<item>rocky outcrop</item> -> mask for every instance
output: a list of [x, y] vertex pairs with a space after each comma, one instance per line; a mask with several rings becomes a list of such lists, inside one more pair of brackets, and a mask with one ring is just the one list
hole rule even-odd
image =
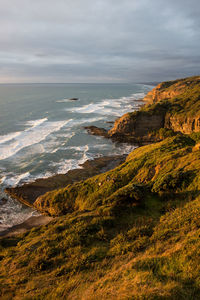
[[146, 101], [149, 103], [153, 103], [161, 101], [165, 99], [169, 99], [178, 95], [182, 93], [184, 89], [184, 85], [179, 86], [175, 89], [169, 90], [171, 89], [167, 90], [165, 88], [165, 84], [167, 83], [161, 83], [157, 86], [144, 97], [144, 101]]
[[108, 133], [107, 130], [103, 129], [105, 128], [101, 128], [94, 126], [87, 126], [83, 128], [86, 129], [89, 134], [94, 135], [106, 137], [108, 137]]
[[189, 87], [195, 83], [200, 83], [200, 76], [194, 76], [196, 77], [191, 77], [183, 79], [180, 79], [172, 81], [163, 82], [159, 84], [145, 96], [143, 100], [148, 102], [149, 103], [155, 103], [163, 100], [170, 99], [182, 94], [185, 91], [186, 87]]
[[116, 139], [120, 141], [133, 142], [149, 142], [158, 141], [158, 135], [153, 136], [152, 132], [156, 132], [162, 128], [176, 132], [187, 134], [200, 131], [200, 76], [193, 77], [161, 83], [157, 87], [150, 91], [144, 99], [148, 103], [137, 112], [125, 114], [115, 122], [114, 127], [108, 131], [108, 137]]
[[66, 174], [58, 174], [48, 178], [44, 178], [38, 179], [34, 182], [25, 184], [19, 187], [9, 188], [5, 189], [5, 192], [11, 196], [11, 197], [16, 199], [27, 206], [33, 207], [33, 205], [37, 198], [42, 195], [49, 191], [57, 189], [62, 188], [77, 181], [84, 180], [90, 177], [106, 171], [111, 169], [124, 162], [126, 155], [119, 155], [117, 156], [110, 156], [100, 157], [93, 160], [89, 160], [82, 164], [81, 168], [68, 171]]
[[199, 132], [200, 130], [200, 116], [194, 117], [186, 117], [188, 116], [179, 117], [171, 115], [168, 113], [165, 118], [165, 128], [171, 129], [176, 132], [180, 132], [185, 134], [189, 134], [193, 132]]
[[129, 113], [124, 115], [119, 119], [116, 121], [114, 127], [109, 131], [108, 132], [109, 137], [117, 139], [123, 141], [123, 140], [127, 140], [135, 142], [143, 140], [144, 141], [148, 141], [149, 135], [151, 131], [157, 130], [164, 126], [164, 116], [163, 112], [162, 112], [158, 114], [150, 114], [152, 113], [138, 111], [131, 114]]

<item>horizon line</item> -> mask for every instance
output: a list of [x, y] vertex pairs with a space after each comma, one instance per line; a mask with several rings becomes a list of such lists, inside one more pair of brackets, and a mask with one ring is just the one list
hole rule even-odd
[[43, 84], [150, 84], [159, 83], [159, 81], [152, 81], [148, 82], [14, 82], [4, 83], [0, 82], [0, 85], [27, 85], [32, 84], [30, 85]]

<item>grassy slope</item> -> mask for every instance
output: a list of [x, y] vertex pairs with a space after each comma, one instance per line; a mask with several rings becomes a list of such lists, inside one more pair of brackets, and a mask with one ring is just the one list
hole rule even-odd
[[52, 215], [60, 215], [75, 211], [80, 211], [98, 209], [99, 211], [114, 210], [116, 205], [116, 207], [129, 205], [128, 199], [131, 198], [131, 204], [138, 205], [142, 203], [142, 200], [147, 193], [153, 192], [165, 195], [175, 193], [178, 195], [184, 193], [196, 194], [200, 187], [200, 181], [198, 181], [198, 173], [200, 176], [200, 166], [199, 162], [200, 154], [198, 151], [194, 151], [195, 141], [191, 138], [187, 136], [176, 135], [161, 142], [138, 148], [129, 155], [125, 163], [110, 171], [96, 176], [84, 181], [69, 185], [65, 188], [47, 193], [36, 201], [36, 207], [47, 212]]
[[199, 75], [194, 77], [191, 77], [180, 80], [171, 81], [162, 83], [160, 89], [160, 94], [164, 93], [164, 95], [173, 91], [179, 90], [179, 94], [170, 98], [162, 99], [153, 104], [145, 106], [143, 110], [147, 112], [148, 111], [152, 113], [159, 111], [161, 107], [166, 110], [173, 115], [175, 114], [177, 116], [192, 117], [200, 114], [200, 79]]
[[40, 228], [36, 228], [25, 234], [14, 238], [0, 240], [0, 257], [1, 261], [0, 292], [3, 299], [180, 299], [198, 299], [200, 291], [200, 242], [199, 238], [200, 230], [200, 200], [199, 196], [200, 182], [200, 153], [198, 149], [199, 135], [195, 134], [191, 136], [179, 136], [171, 137], [159, 143], [138, 148], [130, 154], [126, 162], [112, 171], [94, 177], [83, 182], [76, 183], [56, 192], [50, 192], [37, 202], [49, 204], [47, 208], [50, 213], [57, 215], [62, 214], [49, 224]]

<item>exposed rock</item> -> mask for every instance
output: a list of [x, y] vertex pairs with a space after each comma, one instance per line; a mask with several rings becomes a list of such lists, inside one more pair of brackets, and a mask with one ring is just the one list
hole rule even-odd
[[107, 130], [103, 129], [105, 128], [101, 128], [94, 126], [87, 126], [83, 128], [86, 129], [88, 132], [90, 134], [99, 136], [108, 137], [108, 133]]
[[195, 82], [197, 83], [200, 82], [200, 76], [196, 76], [187, 78], [181, 79], [179, 79], [171, 81], [163, 82], [159, 84], [145, 96], [143, 100], [149, 102], [149, 103], [153, 103], [161, 101], [165, 99], [169, 99], [179, 95], [183, 93], [187, 85], [188, 86], [189, 86]]
[[32, 207], [36, 199], [40, 196], [44, 194], [49, 191], [64, 187], [74, 182], [86, 179], [89, 177], [93, 176], [111, 169], [124, 162], [126, 155], [119, 155], [117, 156], [100, 157], [93, 160], [89, 160], [82, 164], [80, 169], [76, 169], [68, 171], [67, 174], [58, 174], [48, 178], [38, 179], [34, 182], [25, 184], [19, 187], [9, 188], [5, 189], [5, 192], [14, 198], [26, 205]]
[[126, 142], [138, 144], [143, 144], [160, 140], [159, 138], [152, 136], [151, 132], [159, 129], [164, 126], [164, 114], [162, 110], [161, 112], [153, 115], [152, 113], [145, 113], [138, 111], [133, 113], [128, 113], [117, 119], [114, 124], [114, 127], [108, 131], [103, 128], [99, 128], [95, 126], [84, 127], [88, 130], [88, 133], [93, 135], [102, 136], [106, 138], [110, 138], [114, 141], [121, 142]]
[[142, 112], [138, 111], [131, 114], [129, 113], [124, 115], [119, 119], [116, 121], [114, 126], [108, 133], [109, 137], [113, 138], [122, 139], [120, 140], [126, 139], [131, 140], [132, 137], [134, 143], [134, 141], [138, 141], [142, 138], [140, 137], [145, 137], [146, 140], [148, 140], [148, 134], [150, 131], [157, 130], [164, 126], [164, 114], [162, 113], [153, 115], [150, 113]]
[[164, 99], [169, 99], [182, 93], [184, 89], [184, 85], [178, 86], [178, 88], [173, 90], [166, 91], [164, 83], [161, 83], [151, 91], [144, 97], [144, 101], [146, 101], [150, 103], [153, 103], [158, 102]]
[[175, 131], [176, 132], [181, 132], [185, 134], [189, 134], [193, 132], [199, 132], [200, 130], [200, 116], [194, 117], [186, 117], [188, 116], [179, 117], [171, 115], [168, 113], [165, 118], [165, 128], [169, 128]]
[[108, 136], [120, 141], [135, 142], [141, 142], [139, 143], [147, 142], [158, 141], [158, 134], [154, 137], [152, 133], [162, 128], [172, 130], [175, 132], [180, 132], [185, 134], [189, 134], [193, 132], [200, 132], [200, 76], [196, 76], [188, 78], [172, 81], [162, 83], [148, 93], [144, 100], [149, 102], [137, 112], [125, 114], [122, 117], [115, 121], [114, 127], [108, 131]]

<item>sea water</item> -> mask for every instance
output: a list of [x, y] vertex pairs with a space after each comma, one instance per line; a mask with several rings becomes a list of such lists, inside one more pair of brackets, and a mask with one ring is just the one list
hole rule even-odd
[[[1, 186], [0, 193], [0, 230], [22, 222], [32, 215], [38, 213], [33, 210], [23, 206], [15, 200], [5, 195], [3, 191], [6, 187], [21, 185], [26, 182], [31, 182], [38, 178], [47, 177], [60, 173], [66, 173], [68, 170], [80, 167], [86, 160], [105, 155], [113, 155], [129, 153], [134, 147], [126, 144], [116, 144], [105, 138], [89, 135], [84, 128], [84, 126], [94, 125], [108, 129], [112, 126], [109, 122], [111, 122], [125, 113], [131, 111], [137, 110], [141, 102], [139, 100], [153, 87], [148, 85], [138, 84], [19, 84], [9, 84], [7, 85], [0, 85], [0, 182]], [[78, 98], [78, 100], [69, 100], [72, 98]]]

